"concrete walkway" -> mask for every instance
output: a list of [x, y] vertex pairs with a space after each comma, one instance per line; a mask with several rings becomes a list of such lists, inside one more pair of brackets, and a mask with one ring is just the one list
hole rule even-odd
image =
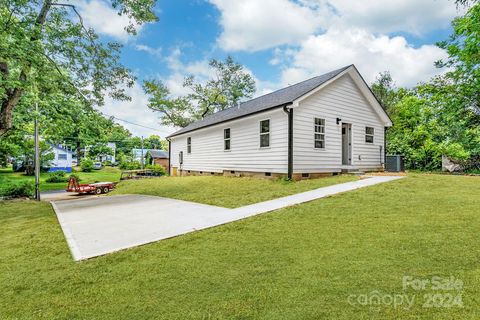
[[73, 256], [74, 260], [82, 260], [102, 255], [116, 251], [220, 225], [252, 216], [305, 202], [356, 189], [403, 178], [396, 176], [376, 176], [357, 181], [334, 185], [272, 200], [258, 203], [234, 209], [230, 209], [179, 200], [143, 195], [122, 195], [118, 196], [85, 198], [74, 200], [51, 202], [54, 208]]

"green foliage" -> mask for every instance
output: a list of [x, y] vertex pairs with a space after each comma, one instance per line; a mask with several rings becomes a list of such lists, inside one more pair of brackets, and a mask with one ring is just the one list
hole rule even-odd
[[[57, 101], [73, 96], [81, 99], [88, 104], [103, 104], [105, 93], [116, 99], [129, 99], [125, 92], [125, 86], [132, 86], [134, 79], [129, 70], [120, 63], [120, 52], [122, 45], [115, 42], [100, 41], [94, 30], [83, 25], [83, 20], [76, 9], [75, 4], [55, 3], [51, 0], [39, 1], [13, 0], [1, 3], [0, 11], [0, 73], [2, 81], [0, 87], [0, 135], [11, 129], [14, 110], [18, 104], [34, 98], [37, 94], [44, 95], [40, 100], [45, 101], [46, 96]], [[137, 26], [156, 20], [153, 10], [154, 0], [131, 1], [121, 0], [114, 0], [110, 3], [121, 15], [126, 16], [130, 23], [125, 30], [133, 35]]]
[[153, 172], [159, 175], [165, 175], [166, 173], [166, 171], [164, 167], [160, 165], [155, 164], [153, 165], [146, 165], [145, 168], [151, 170], [153, 170]]
[[88, 158], [85, 158], [81, 160], [81, 168], [82, 172], [92, 172], [94, 169], [94, 164], [93, 160], [92, 160]]
[[119, 168], [123, 170], [132, 170], [141, 169], [141, 163], [138, 161], [125, 161], [120, 163]]
[[35, 188], [34, 183], [31, 181], [21, 181], [19, 182], [13, 182], [9, 183], [5, 186], [0, 189], [0, 196], [3, 197], [13, 198], [22, 197], [33, 197]]
[[388, 73], [382, 73], [372, 86], [372, 90], [390, 115], [394, 125], [387, 131], [387, 152], [391, 154], [405, 154], [406, 166], [410, 169], [435, 170], [440, 169], [442, 155], [467, 163], [469, 168], [475, 165], [473, 159], [477, 159], [480, 154], [480, 14], [480, 4], [474, 4], [463, 17], [456, 18], [453, 22], [454, 33], [449, 40], [438, 44], [448, 52], [449, 58], [444, 61], [437, 62], [438, 67], [450, 67], [448, 72], [412, 89], [395, 88], [392, 80]]
[[48, 173], [48, 177], [46, 178], [46, 182], [53, 183], [60, 182], [64, 182], [68, 181], [68, 178], [66, 176], [66, 172], [61, 170], [57, 171]]
[[209, 65], [216, 77], [204, 83], [199, 82], [192, 76], [185, 77], [184, 86], [190, 89], [191, 93], [183, 97], [172, 98], [168, 89], [160, 80], [150, 80], [144, 82], [144, 91], [149, 97], [148, 107], [161, 113], [162, 123], [166, 125], [172, 125], [184, 127], [194, 121], [212, 113], [237, 105], [242, 99], [249, 98], [253, 95], [256, 89], [254, 79], [249, 73], [245, 71], [243, 66], [235, 62], [230, 56], [224, 62], [213, 59], [210, 61]]

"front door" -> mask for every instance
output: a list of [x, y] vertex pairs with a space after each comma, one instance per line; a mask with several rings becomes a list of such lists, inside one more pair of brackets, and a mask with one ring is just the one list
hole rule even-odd
[[345, 165], [351, 165], [352, 145], [351, 124], [346, 123], [342, 123], [342, 164]]

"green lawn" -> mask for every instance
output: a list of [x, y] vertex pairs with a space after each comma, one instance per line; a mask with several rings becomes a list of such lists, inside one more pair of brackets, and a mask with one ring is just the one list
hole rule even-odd
[[156, 179], [133, 180], [125, 181], [118, 185], [116, 189], [112, 194], [144, 194], [178, 199], [197, 202], [224, 207], [233, 208], [281, 197], [326, 186], [344, 182], [355, 181], [358, 177], [347, 175], [307, 180], [295, 182], [290, 182], [279, 179], [273, 180], [241, 177], [201, 176], [175, 177], [164, 177]]
[[[115, 182], [120, 180], [121, 171], [117, 168], [109, 167], [105, 167], [100, 170], [95, 170], [92, 172], [77, 172], [81, 180], [81, 183], [90, 183], [95, 182], [106, 181]], [[10, 169], [0, 169], [0, 188], [5, 185], [9, 182], [16, 182], [26, 180], [34, 181], [34, 177], [31, 176], [27, 176], [22, 173], [15, 173]], [[67, 184], [66, 182], [58, 183], [48, 183], [45, 181], [48, 176], [48, 173], [42, 173], [40, 179], [40, 190], [42, 191], [57, 190], [66, 189]]]
[[[73, 262], [59, 225], [49, 204], [30, 201], [0, 202], [0, 319], [9, 319], [480, 319], [480, 178], [434, 175], [411, 175], [405, 179], [361, 189], [224, 225], [78, 263]], [[461, 295], [464, 307], [423, 307], [424, 295], [433, 293], [430, 287], [425, 290], [402, 289], [403, 276], [424, 279], [453, 276], [464, 281], [463, 289], [435, 293]], [[383, 295], [405, 294], [416, 299], [411, 308], [381, 304], [350, 304], [347, 298], [375, 292]]]

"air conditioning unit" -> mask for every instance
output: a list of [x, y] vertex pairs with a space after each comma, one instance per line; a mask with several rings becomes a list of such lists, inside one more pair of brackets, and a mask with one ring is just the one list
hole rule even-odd
[[400, 172], [404, 171], [404, 156], [402, 155], [387, 155], [386, 158], [386, 163], [385, 170], [389, 172]]

